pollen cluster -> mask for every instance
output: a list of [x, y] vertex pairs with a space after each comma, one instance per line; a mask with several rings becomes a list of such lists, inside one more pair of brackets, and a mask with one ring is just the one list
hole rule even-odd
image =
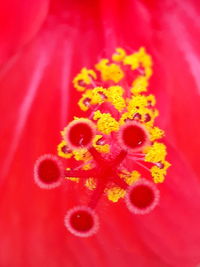
[[[146, 51], [143, 46], [139, 50], [129, 55], [123, 48], [117, 48], [111, 59], [103, 58], [92, 69], [82, 68], [73, 81], [74, 88], [80, 93], [80, 98], [77, 103], [83, 115], [80, 117], [75, 117], [61, 132], [61, 141], [57, 148], [58, 156], [66, 160], [65, 176], [66, 182], [70, 182], [81, 183], [92, 195], [88, 207], [84, 209], [84, 216], [83, 213], [83, 207], [81, 207], [79, 216], [74, 219], [75, 225], [80, 228], [79, 218], [81, 213], [84, 221], [94, 214], [90, 209], [94, 209], [102, 195], [105, 195], [109, 201], [116, 202], [124, 198], [127, 206], [130, 211], [139, 214], [144, 214], [149, 212], [157, 205], [159, 198], [159, 192], [155, 185], [158, 183], [163, 183], [170, 163], [166, 160], [167, 154], [167, 150], [166, 146], [162, 141], [165, 132], [156, 125], [156, 119], [160, 112], [155, 108], [156, 100], [154, 95], [148, 93], [149, 81], [153, 73], [152, 66], [152, 58]], [[68, 164], [69, 158], [71, 163], [70, 168]], [[69, 214], [74, 214], [72, 209]], [[82, 236], [76, 232], [75, 235]], [[70, 230], [73, 234], [75, 230]], [[69, 221], [65, 224], [69, 225]]]
[[[148, 137], [148, 141], [145, 146], [142, 146], [139, 154], [129, 151], [127, 156], [133, 159], [136, 167], [131, 170], [123, 163], [123, 169], [118, 169], [119, 175], [126, 183], [130, 185], [136, 181], [134, 177], [133, 173], [137, 173], [137, 179], [141, 175], [137, 169], [137, 163], [145, 167], [145, 163], [148, 162], [148, 168], [154, 183], [163, 183], [167, 170], [170, 164], [166, 159], [167, 152], [165, 144], [160, 141], [164, 135], [164, 131], [155, 125], [155, 120], [159, 113], [155, 107], [156, 101], [155, 96], [148, 93], [149, 80], [152, 74], [152, 59], [143, 46], [137, 51], [128, 55], [125, 50], [121, 48], [117, 48], [111, 59], [102, 59], [91, 69], [83, 68], [78, 75], [74, 78], [73, 83], [77, 91], [81, 91], [82, 94], [78, 102], [80, 109], [84, 112], [90, 112], [90, 119], [96, 126], [96, 134], [92, 142], [92, 146], [105, 157], [109, 154], [112, 148], [116, 145], [118, 139], [117, 136], [120, 128], [128, 122], [135, 122], [144, 129]], [[92, 156], [89, 151], [81, 148], [70, 151], [70, 149], [63, 151], [63, 146], [67, 146], [63, 133], [63, 141], [58, 146], [58, 155], [65, 158], [69, 158], [73, 157], [77, 160], [82, 162], [82, 169], [85, 169], [84, 165], [93, 161]], [[114, 202], [125, 195], [113, 185], [113, 188], [105, 188], [108, 199]], [[96, 188], [90, 180], [86, 180], [85, 185], [88, 189], [93, 190]], [[112, 154], [117, 154], [118, 147], [115, 152], [113, 148]], [[131, 75], [134, 78], [130, 79]]]

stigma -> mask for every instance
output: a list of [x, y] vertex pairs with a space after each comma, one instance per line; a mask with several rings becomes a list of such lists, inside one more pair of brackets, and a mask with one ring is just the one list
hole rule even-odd
[[[143, 47], [137, 51], [128, 55], [124, 49], [118, 47], [110, 59], [102, 59], [91, 69], [83, 68], [73, 81], [74, 88], [80, 92], [80, 98], [77, 103], [83, 113], [83, 117], [75, 117], [61, 132], [61, 141], [57, 148], [59, 157], [66, 161], [65, 165], [61, 164], [60, 159], [55, 156], [42, 156], [35, 164], [35, 179], [41, 188], [53, 188], [60, 185], [62, 177], [67, 183], [76, 182], [92, 192], [87, 206], [77, 206], [68, 211], [65, 220], [65, 225], [72, 234], [81, 237], [88, 237], [96, 233], [99, 226], [97, 214], [95, 210], [101, 198], [106, 198], [111, 202], [117, 202], [123, 199], [129, 211], [135, 214], [143, 215], [153, 211], [159, 202], [160, 195], [157, 187], [157, 183], [163, 183], [170, 163], [166, 160], [167, 154], [167, 147], [162, 141], [165, 132], [156, 125], [156, 117], [160, 114], [155, 107], [156, 100], [154, 95], [148, 93], [149, 80], [153, 73], [152, 66], [152, 58]], [[74, 163], [69, 168], [68, 158]]]

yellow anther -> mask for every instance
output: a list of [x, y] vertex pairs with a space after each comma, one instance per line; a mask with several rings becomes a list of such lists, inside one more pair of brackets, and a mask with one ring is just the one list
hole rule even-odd
[[82, 97], [79, 101], [78, 103], [80, 107], [83, 111], [87, 111], [89, 109], [90, 105], [101, 104], [106, 101], [107, 97], [107, 90], [102, 87], [95, 87], [94, 89], [88, 90], [84, 93]]
[[96, 120], [97, 120], [97, 129], [101, 132], [105, 134], [109, 134], [113, 131], [118, 131], [119, 129], [119, 123], [112, 117], [110, 113], [101, 113], [99, 110], [95, 112], [94, 115], [93, 119]]
[[151, 94], [147, 96], [147, 101], [149, 105], [153, 107], [154, 105], [155, 107], [156, 101], [155, 96]]
[[85, 183], [85, 186], [90, 190], [94, 190], [96, 187], [96, 182], [94, 178], [88, 178]]
[[93, 147], [95, 147], [98, 152], [103, 153], [109, 153], [110, 151], [110, 145], [108, 144], [98, 144], [98, 140], [99, 141], [101, 140], [103, 136], [101, 135], [96, 135], [93, 140]]
[[146, 77], [142, 76], [139, 76], [138, 78], [133, 81], [132, 85], [131, 92], [136, 95], [142, 93], [140, 92], [145, 92], [147, 91], [148, 83], [148, 79], [147, 81]]
[[[80, 179], [81, 178], [75, 177], [65, 177], [66, 179], [74, 182], [79, 183]], [[70, 168], [66, 168], [67, 171], [70, 171], [72, 169]]]
[[79, 183], [80, 179], [81, 178], [73, 177], [66, 177], [66, 179], [71, 181], [74, 182]]
[[153, 127], [154, 122], [156, 117], [159, 115], [159, 111], [156, 109], [148, 109], [148, 111], [145, 111], [147, 112], [143, 114], [150, 114], [148, 115], [152, 118], [151, 119], [149, 122], [147, 119], [147, 122], [145, 117], [147, 116], [144, 116], [143, 122], [145, 122], [145, 126], [148, 127], [146, 128]]
[[122, 114], [120, 119], [119, 122], [120, 126], [124, 124], [127, 120], [133, 120], [133, 118], [134, 114], [138, 111], [135, 109], [134, 109], [130, 112], [126, 112]]
[[166, 147], [163, 143], [154, 142], [152, 146], [149, 146], [144, 149], [145, 157], [145, 161], [147, 162], [151, 162], [156, 163], [162, 161], [164, 161], [167, 154]]
[[89, 163], [85, 164], [82, 168], [84, 170], [88, 170], [92, 169], [92, 167], [91, 163]]
[[72, 152], [74, 156], [74, 158], [78, 161], [82, 161], [87, 162], [91, 160], [92, 160], [92, 156], [91, 155], [87, 150], [88, 149], [76, 149], [78, 150], [73, 150], [73, 152]]
[[135, 69], [139, 68], [139, 60], [138, 53], [134, 53], [125, 57], [123, 63], [124, 61], [124, 65], [130, 65], [132, 70], [137, 70]]
[[112, 60], [118, 62], [123, 61], [124, 57], [125, 59], [126, 54], [125, 50], [121, 48], [117, 48], [116, 51], [117, 52], [112, 55]]
[[[150, 171], [155, 183], [163, 182], [168, 168], [170, 165], [165, 159], [167, 153], [165, 144], [156, 141], [164, 136], [164, 131], [154, 125], [155, 119], [159, 114], [158, 110], [154, 108], [156, 100], [154, 95], [147, 95], [149, 83], [149, 79], [153, 73], [152, 68], [152, 57], [146, 51], [143, 46], [137, 51], [128, 56], [125, 50], [121, 48], [117, 48], [115, 53], [112, 56], [112, 62], [107, 59], [103, 59], [94, 67], [100, 72], [102, 81], [113, 81], [115, 86], [108, 86], [111, 84], [104, 83], [106, 88], [100, 87], [95, 87], [93, 80], [97, 79], [97, 75], [94, 71], [83, 68], [79, 74], [75, 78], [73, 82], [76, 89], [83, 92], [82, 96], [78, 103], [82, 111], [86, 111], [91, 107], [92, 114], [99, 134], [93, 138], [93, 147], [100, 153], [106, 153], [110, 152], [111, 144], [105, 144], [105, 140], [108, 140], [106, 136], [113, 132], [117, 132], [122, 125], [129, 121], [137, 121], [147, 132], [149, 143], [142, 151], [144, 154], [139, 155], [140, 159], [151, 163]], [[73, 150], [70, 156], [63, 154], [61, 150], [65, 143], [61, 143], [58, 147], [58, 152], [60, 156], [69, 157], [73, 155], [76, 160], [82, 160], [83, 162], [81, 169], [88, 170], [94, 167], [92, 164], [92, 157], [88, 150]], [[129, 93], [127, 88], [122, 88], [122, 83], [118, 84], [124, 77], [126, 73], [123, 71], [124, 65], [130, 65], [129, 69], [133, 70], [137, 76], [132, 83]], [[137, 171], [128, 172], [127, 170], [123, 170], [119, 175], [129, 186], [140, 178], [141, 174]], [[105, 189], [109, 200], [116, 202], [126, 194], [122, 188], [116, 187]], [[84, 185], [93, 191], [96, 187], [96, 179], [88, 177]], [[117, 117], [113, 116], [115, 110]], [[95, 107], [92, 105], [100, 105]], [[64, 135], [64, 131], [60, 134]]]
[[135, 70], [139, 68], [139, 67], [143, 67], [144, 71], [145, 78], [148, 79], [151, 77], [152, 73], [152, 59], [150, 55], [146, 53], [146, 51], [144, 47], [141, 47], [138, 52], [137, 52], [125, 57], [123, 62], [124, 62], [125, 65], [130, 65], [132, 70]]
[[157, 127], [152, 127], [154, 128], [150, 128], [149, 133], [150, 131], [150, 140], [153, 141], [158, 140], [156, 139], [161, 139], [164, 135], [164, 131]]
[[129, 100], [128, 105], [127, 107], [128, 111], [132, 111], [133, 109], [137, 108], [137, 109], [145, 107], [148, 105], [148, 101], [147, 96], [143, 95], [137, 95], [135, 96], [134, 96]]
[[151, 173], [152, 176], [155, 183], [160, 183], [164, 182], [165, 176], [167, 172], [167, 169], [172, 165], [169, 162], [165, 161], [159, 163], [163, 165], [161, 168], [157, 166], [154, 166], [150, 169]]
[[107, 90], [101, 87], [97, 87], [93, 89], [91, 93], [91, 104], [100, 104], [104, 102], [107, 98]]
[[137, 171], [128, 172], [127, 170], [123, 170], [121, 174], [120, 175], [121, 179], [122, 177], [128, 185], [131, 185], [138, 180], [141, 176], [141, 174]]
[[152, 67], [153, 63], [152, 61], [152, 57], [147, 53], [145, 48], [143, 47], [141, 47], [138, 52], [138, 56], [141, 63], [142, 63], [143, 67]]
[[99, 63], [95, 65], [95, 68], [101, 72], [101, 77], [103, 81], [115, 81], [113, 82], [117, 83], [124, 78], [124, 73], [119, 65], [113, 63], [109, 65], [108, 66], [109, 60], [107, 59], [102, 59]]
[[108, 98], [108, 102], [112, 103], [115, 108], [120, 111], [122, 111], [125, 107], [126, 105], [125, 100], [123, 96], [124, 92], [124, 89], [120, 86], [112, 86], [108, 88], [108, 94], [107, 92]]
[[108, 199], [113, 202], [118, 202], [119, 199], [124, 197], [126, 193], [127, 192], [123, 189], [119, 187], [114, 187], [106, 190], [107, 196]]
[[139, 49], [138, 54], [139, 60], [144, 68], [151, 68], [152, 66], [152, 57], [148, 54], [146, 53], [145, 48], [144, 49], [143, 47]]
[[78, 104], [81, 110], [83, 111], [87, 111], [89, 109], [90, 105], [90, 99], [86, 99], [88, 98], [85, 96], [83, 96], [78, 102]]
[[[91, 69], [83, 68], [79, 74], [74, 78], [73, 83], [74, 87], [79, 91], [85, 91], [85, 85], [88, 85], [92, 83], [92, 80], [97, 78], [96, 75], [96, 73], [92, 70]], [[83, 86], [82, 84], [83, 82]]]
[[152, 76], [153, 72], [152, 68], [148, 67], [146, 67], [144, 68], [145, 76], [148, 80], [151, 76]]
[[73, 155], [71, 151], [69, 150], [68, 150], [66, 141], [63, 140], [57, 147], [57, 151], [59, 156], [67, 159], [71, 158]]

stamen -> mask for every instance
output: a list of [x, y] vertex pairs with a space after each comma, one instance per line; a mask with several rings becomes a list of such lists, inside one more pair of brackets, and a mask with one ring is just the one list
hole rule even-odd
[[130, 187], [125, 198], [125, 201], [127, 206], [130, 211], [136, 214], [146, 214], [153, 210], [155, 208], [159, 201], [159, 191], [156, 187], [155, 184], [145, 179], [139, 179], [135, 184]]
[[73, 208], [67, 212], [67, 213], [64, 220], [66, 228], [67, 228], [69, 232], [70, 232], [76, 236], [81, 237], [89, 237], [95, 234], [97, 231], [99, 227], [99, 221], [97, 216], [94, 210], [86, 206], [78, 206], [74, 208]]
[[[66, 182], [72, 181], [81, 184], [93, 192], [87, 206], [78, 206], [68, 211], [65, 217], [65, 224], [68, 230], [76, 236], [85, 237], [93, 235], [98, 228], [98, 219], [94, 211], [102, 196], [106, 194], [109, 201], [116, 202], [125, 196], [125, 200], [129, 210], [136, 214], [148, 214], [159, 202], [159, 192], [154, 183], [163, 183], [170, 164], [166, 159], [167, 155], [167, 149], [164, 143], [160, 140], [164, 135], [164, 131], [155, 125], [155, 120], [160, 112], [155, 108], [156, 100], [154, 95], [148, 93], [149, 80], [152, 74], [152, 58], [143, 47], [131, 54], [127, 53], [124, 49], [118, 47], [112, 56], [112, 60], [105, 58], [101, 60], [92, 69], [82, 68], [73, 81], [74, 86], [81, 94], [78, 105], [85, 114], [84, 118], [74, 118], [61, 133], [62, 139], [57, 148], [59, 156], [66, 160], [65, 169], [55, 155], [43, 155], [35, 164], [34, 175], [36, 183], [43, 188], [52, 188], [58, 186], [64, 177]], [[140, 170], [153, 178], [153, 183], [141, 177]]]
[[64, 137], [66, 141], [71, 149], [85, 148], [89, 148], [92, 144], [92, 141], [95, 135], [95, 125], [88, 119], [78, 119], [69, 123], [67, 127], [65, 128], [64, 133]]
[[139, 151], [148, 144], [149, 140], [147, 131], [144, 128], [141, 124], [134, 122], [128, 122], [121, 126], [121, 127], [118, 134], [118, 140], [122, 148], [128, 150], [126, 149], [133, 151]]
[[61, 183], [64, 178], [64, 167], [62, 163], [58, 158], [59, 157], [49, 154], [48, 154], [41, 156], [36, 162], [34, 168], [34, 179], [37, 185], [40, 187], [44, 189], [50, 189], [58, 187]]
[[143, 168], [149, 172], [150, 172], [150, 169], [146, 166], [140, 162], [139, 162], [138, 158], [135, 162], [135, 163]]
[[65, 172], [65, 176], [68, 177], [76, 177], [83, 178], [94, 177], [95, 175], [95, 171], [93, 170], [66, 170]]

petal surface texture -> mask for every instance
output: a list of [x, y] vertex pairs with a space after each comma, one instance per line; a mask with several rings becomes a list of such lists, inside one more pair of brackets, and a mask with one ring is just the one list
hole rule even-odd
[[[0, 266], [31, 267], [43, 266], [54, 267], [112, 267], [116, 266], [125, 267], [197, 267], [200, 262], [200, 183], [199, 146], [200, 126], [198, 116], [200, 112], [200, 81], [199, 77], [200, 55], [199, 41], [200, 27], [199, 19], [200, 7], [196, 1], [135, 1], [127, 0], [95, 1], [89, 0], [51, 1], [49, 6], [47, 1], [26, 1], [27, 8], [22, 1], [13, 0], [11, 7], [1, 3], [0, 22], [1, 27], [0, 42], [0, 112], [1, 116], [0, 133], [1, 142], [0, 159], [1, 164], [0, 173], [0, 237], [1, 241]], [[71, 121], [74, 115], [81, 116], [80, 110], [76, 104], [80, 94], [72, 86], [73, 77], [85, 66], [89, 68], [104, 56], [110, 56], [116, 47], [123, 47], [131, 51], [141, 46], [145, 46], [153, 57], [154, 63], [154, 74], [150, 81], [150, 91], [157, 97], [157, 106], [161, 113], [156, 123], [165, 130], [169, 159], [172, 164], [167, 175], [165, 184], [159, 186], [160, 194], [160, 202], [152, 213], [141, 216], [128, 213], [123, 201], [106, 206], [103, 199], [96, 208], [102, 225], [97, 234], [88, 238], [80, 239], [67, 232], [63, 220], [67, 210], [76, 205], [85, 205], [85, 195], [76, 183], [45, 191], [36, 186], [33, 179], [33, 168], [35, 160], [45, 153], [56, 154], [56, 148], [60, 140], [60, 132], [67, 122]], [[6, 16], [1, 20], [1, 12]], [[18, 33], [13, 27], [19, 28]]]

